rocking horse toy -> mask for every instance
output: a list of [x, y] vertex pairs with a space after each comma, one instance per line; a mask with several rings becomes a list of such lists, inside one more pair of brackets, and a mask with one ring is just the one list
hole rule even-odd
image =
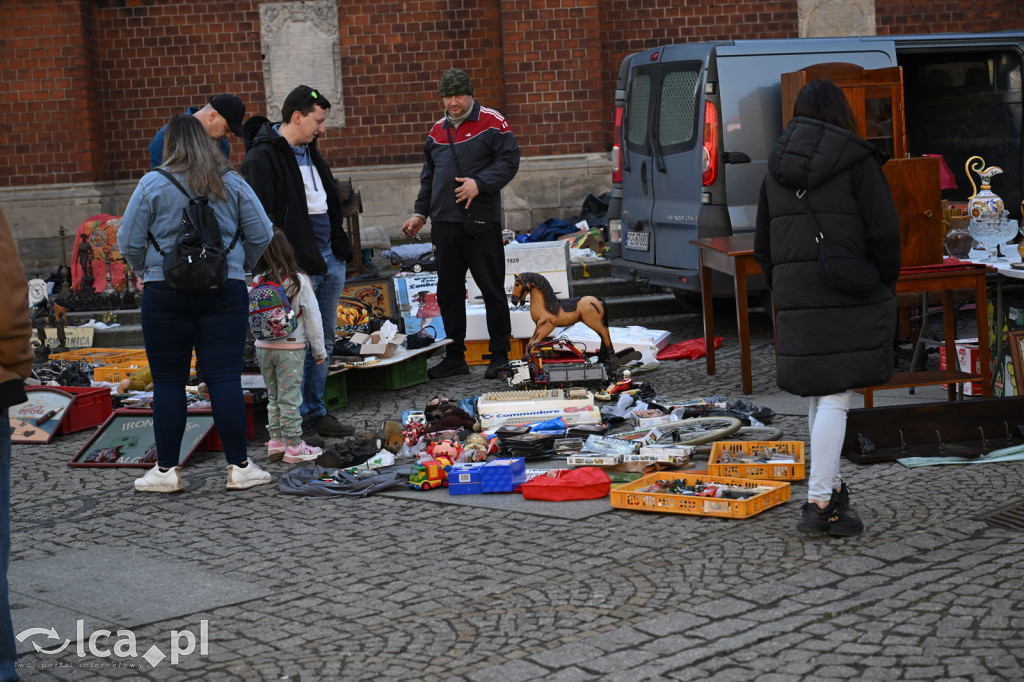
[[512, 305], [521, 306], [529, 297], [531, 316], [535, 324], [535, 331], [526, 346], [544, 340], [556, 327], [572, 325], [580, 321], [594, 331], [601, 340], [598, 358], [602, 363], [612, 360], [613, 348], [607, 324], [607, 313], [604, 303], [598, 298], [590, 295], [577, 298], [559, 299], [547, 279], [536, 273], [527, 272], [515, 275], [511, 296]]

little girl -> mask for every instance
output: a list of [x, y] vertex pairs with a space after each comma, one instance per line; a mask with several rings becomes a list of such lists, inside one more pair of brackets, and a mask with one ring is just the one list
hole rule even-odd
[[300, 407], [302, 402], [301, 385], [307, 341], [318, 364], [327, 360], [323, 327], [318, 323], [321, 318], [312, 284], [307, 275], [299, 270], [292, 247], [282, 231], [275, 229], [270, 243], [254, 266], [254, 286], [265, 280], [279, 283], [284, 289], [293, 312], [298, 316], [298, 323], [292, 335], [280, 339], [255, 341], [255, 351], [268, 392], [268, 428], [270, 439], [267, 444], [269, 460], [293, 463], [315, 459], [321, 452], [320, 448], [310, 446], [301, 440], [302, 422]]

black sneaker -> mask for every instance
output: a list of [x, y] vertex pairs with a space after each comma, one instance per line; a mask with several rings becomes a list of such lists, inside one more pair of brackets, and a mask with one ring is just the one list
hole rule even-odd
[[317, 416], [309, 418], [309, 425], [316, 433], [323, 437], [331, 437], [335, 438], [349, 436], [354, 433], [353, 427], [341, 424], [339, 421], [329, 414]]
[[800, 531], [816, 535], [851, 536], [860, 534], [864, 528], [863, 523], [858, 519], [838, 509], [838, 505], [833, 499], [826, 508], [822, 509], [812, 502], [805, 503], [802, 508], [803, 514], [801, 519], [797, 526]]
[[506, 377], [501, 375], [507, 373], [508, 363], [508, 358], [504, 356], [500, 357], [492, 356], [486, 369], [484, 375], [485, 378], [490, 379], [505, 379]]
[[463, 356], [446, 355], [443, 360], [436, 365], [428, 369], [428, 377], [432, 379], [442, 378], [452, 376], [469, 374], [470, 369]]
[[832, 491], [831, 501], [836, 503], [840, 512], [847, 514], [856, 518], [860, 518], [857, 514], [850, 506], [850, 491], [845, 481], [841, 483], [840, 491]]

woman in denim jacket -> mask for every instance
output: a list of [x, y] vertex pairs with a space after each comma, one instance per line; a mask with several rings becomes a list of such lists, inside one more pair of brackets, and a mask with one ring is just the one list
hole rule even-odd
[[143, 337], [154, 385], [153, 420], [159, 464], [135, 482], [136, 491], [173, 493], [184, 489], [177, 465], [186, 424], [186, 388], [193, 348], [209, 391], [213, 416], [228, 464], [227, 489], [243, 489], [271, 482], [271, 477], [247, 459], [246, 408], [241, 385], [242, 361], [247, 331], [248, 299], [245, 277], [271, 239], [272, 226], [253, 190], [229, 166], [199, 122], [190, 115], [173, 116], [166, 130], [162, 169], [172, 174], [193, 196], [208, 196], [222, 232], [222, 244], [229, 245], [237, 230], [241, 237], [227, 255], [228, 271], [226, 284], [210, 292], [192, 293], [174, 289], [164, 281], [163, 260], [153, 241], [165, 252], [172, 252], [188, 198], [165, 176], [153, 170], [142, 177], [128, 204], [117, 235], [120, 251], [145, 284], [141, 308]]

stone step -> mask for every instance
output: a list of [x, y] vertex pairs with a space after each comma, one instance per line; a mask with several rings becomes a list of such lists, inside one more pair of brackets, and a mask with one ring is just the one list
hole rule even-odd
[[[79, 326], [87, 323], [91, 320], [102, 321], [106, 311], [69, 311], [67, 314], [68, 320], [68, 324], [72, 326]], [[114, 322], [124, 325], [133, 324], [140, 324], [141, 320], [141, 313], [139, 308], [121, 309], [109, 311], [114, 317]]]
[[144, 344], [141, 324], [125, 324], [107, 329], [95, 329], [92, 346], [100, 348], [143, 348]]
[[663, 292], [653, 290], [636, 283], [627, 281], [612, 277], [592, 277], [572, 280], [572, 287], [573, 297], [580, 297], [589, 295], [596, 296], [605, 300], [622, 297], [629, 297], [633, 298], [651, 295], [659, 295]]
[[681, 311], [673, 294], [647, 294], [640, 296], [606, 297], [604, 300], [611, 326], [616, 326], [616, 320], [644, 317], [663, 317], [671, 315], [679, 315]]

